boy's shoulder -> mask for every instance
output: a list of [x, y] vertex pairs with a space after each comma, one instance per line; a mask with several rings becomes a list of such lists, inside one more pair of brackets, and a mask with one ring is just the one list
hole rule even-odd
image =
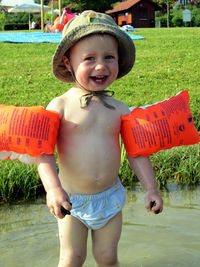
[[55, 111], [59, 113], [62, 117], [64, 110], [65, 104], [68, 98], [68, 92], [64, 93], [64, 94], [54, 98], [54, 99], [51, 100], [46, 109], [49, 110]]
[[112, 100], [115, 102], [113, 102], [116, 109], [119, 110], [122, 115], [129, 114], [130, 112], [129, 108], [128, 107], [124, 102], [112, 97]]

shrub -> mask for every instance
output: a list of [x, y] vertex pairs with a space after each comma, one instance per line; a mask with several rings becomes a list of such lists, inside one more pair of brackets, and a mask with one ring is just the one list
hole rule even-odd
[[[6, 16], [6, 19], [5, 30], [20, 30], [29, 29], [29, 14], [27, 13], [15, 13], [17, 14], [12, 13], [8, 13]], [[30, 15], [30, 19], [32, 19], [33, 15], [31, 13]]]
[[52, 25], [54, 21], [57, 17], [57, 15], [48, 14], [48, 12], [46, 12], [44, 18], [45, 24], [48, 20], [51, 21]]
[[157, 22], [159, 19], [161, 27], [167, 27], [167, 15], [166, 14], [163, 16], [157, 17], [156, 20]]
[[[175, 9], [171, 10], [170, 19], [171, 23], [170, 26], [175, 27], [181, 27], [185, 25], [187, 26], [191, 26], [189, 22], [185, 23], [183, 21], [183, 12], [185, 8], [181, 5], [178, 5]], [[196, 6], [188, 5], [189, 6], [185, 7], [191, 11], [191, 24], [192, 26], [199, 27], [200, 25], [200, 8]], [[167, 14], [160, 16], [160, 14], [162, 13], [156, 12], [156, 21], [159, 20], [160, 20], [161, 24], [161, 27], [166, 27], [167, 25]]]
[[181, 16], [179, 12], [179, 15], [177, 12], [172, 18], [171, 22], [172, 22], [171, 26], [178, 27], [179, 27], [183, 26], [183, 22], [182, 15]]
[[195, 16], [194, 21], [194, 25], [198, 27], [200, 26], [200, 14], [199, 14]]
[[[19, 13], [13, 14], [15, 13], [11, 13], [7, 14], [7, 24], [27, 24], [29, 19], [29, 14], [27, 13]], [[30, 14], [30, 18], [32, 18], [32, 14]]]
[[4, 10], [3, 9], [0, 13], [0, 30], [3, 31], [4, 31], [6, 23], [6, 19], [7, 21], [6, 16], [6, 15]]

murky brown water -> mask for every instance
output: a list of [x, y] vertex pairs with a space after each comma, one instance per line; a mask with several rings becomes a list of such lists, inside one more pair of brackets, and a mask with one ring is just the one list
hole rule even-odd
[[[164, 206], [163, 214], [155, 215], [146, 212], [144, 208], [144, 192], [138, 190], [135, 192], [128, 192], [128, 199], [124, 211], [124, 219], [123, 230], [119, 246], [119, 258], [121, 263], [120, 267], [160, 267], [164, 266], [181, 267], [195, 267], [200, 266], [200, 186], [193, 190], [182, 190], [171, 186], [169, 192], [163, 192]], [[59, 246], [56, 220], [49, 212], [42, 200], [35, 202], [36, 203], [15, 205], [10, 206], [4, 205], [0, 207], [0, 267], [56, 267], [59, 256]], [[88, 247], [88, 256], [84, 267], [94, 267], [95, 265], [91, 252], [91, 244], [89, 238]]]

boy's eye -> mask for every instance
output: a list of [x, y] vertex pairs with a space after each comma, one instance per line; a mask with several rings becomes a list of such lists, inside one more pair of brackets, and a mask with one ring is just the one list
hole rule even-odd
[[94, 60], [94, 57], [86, 57], [85, 59], [86, 61], [90, 61]]
[[110, 60], [108, 59], [112, 59], [116, 58], [112, 55], [108, 55], [104, 58], [106, 59]]

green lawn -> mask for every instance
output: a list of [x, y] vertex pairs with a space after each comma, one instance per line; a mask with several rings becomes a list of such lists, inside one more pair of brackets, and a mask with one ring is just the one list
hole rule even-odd
[[[155, 28], [151, 29], [138, 29], [137, 35], [146, 37], [142, 40], [135, 40], [136, 52], [136, 59], [135, 66], [129, 74], [116, 82], [109, 87], [116, 92], [116, 98], [122, 100], [129, 106], [138, 106], [152, 103], [163, 100], [170, 97], [183, 90], [188, 90], [190, 97], [190, 105], [196, 126], [200, 132], [200, 73], [199, 69], [200, 65], [200, 28]], [[72, 84], [65, 84], [55, 79], [51, 71], [51, 61], [57, 44], [42, 43], [30, 44], [0, 43], [0, 104], [25, 106], [38, 105], [46, 106], [50, 100], [66, 91]], [[162, 176], [159, 181], [173, 178], [180, 183], [189, 176], [190, 181], [196, 177], [194, 183], [197, 182], [200, 176], [200, 160], [199, 145], [191, 147], [181, 148], [161, 152], [151, 157], [157, 173], [157, 177]], [[3, 169], [4, 163], [1, 163], [1, 169]], [[192, 159], [187, 158], [192, 155]]]

